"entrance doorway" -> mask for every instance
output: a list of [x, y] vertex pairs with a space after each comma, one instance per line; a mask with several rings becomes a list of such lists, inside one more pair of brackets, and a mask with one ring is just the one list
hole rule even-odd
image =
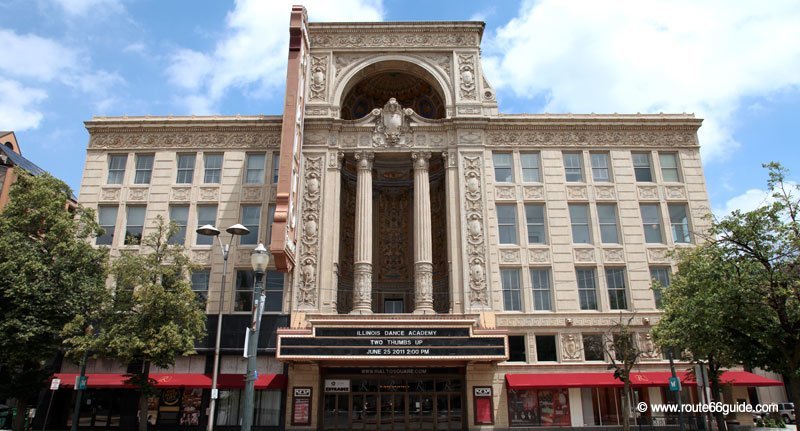
[[[321, 427], [326, 430], [465, 430], [464, 393], [464, 375], [410, 376], [381, 375], [377, 376], [344, 376], [336, 375], [337, 393], [331, 393], [328, 385], [324, 394]], [[343, 382], [349, 382], [349, 393], [341, 393]]]

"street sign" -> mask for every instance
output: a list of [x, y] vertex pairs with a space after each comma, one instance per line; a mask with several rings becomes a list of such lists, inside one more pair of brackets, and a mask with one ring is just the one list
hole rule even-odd
[[679, 391], [681, 390], [681, 386], [679, 378], [675, 377], [670, 377], [669, 380], [669, 390], [672, 391]]
[[60, 386], [61, 380], [57, 378], [55, 378], [51, 380], [50, 390], [54, 390], [52, 391], [58, 390]]
[[75, 390], [85, 390], [87, 387], [88, 376], [76, 376], [75, 385]]

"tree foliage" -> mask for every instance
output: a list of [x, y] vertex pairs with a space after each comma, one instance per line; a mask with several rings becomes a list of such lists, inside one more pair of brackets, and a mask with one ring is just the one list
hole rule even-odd
[[11, 189], [9, 202], [0, 215], [0, 290], [0, 398], [9, 397], [18, 400], [20, 411], [52, 371], [46, 365], [55, 358], [61, 346], [59, 335], [66, 324], [79, 316], [89, 314], [105, 293], [107, 250], [94, 248], [88, 241], [100, 231], [92, 211], [79, 207], [67, 211], [71, 191], [65, 183], [47, 174], [34, 176], [21, 172]]
[[[788, 173], [780, 164], [773, 163], [765, 166], [769, 171], [768, 185], [772, 193], [770, 200], [757, 209], [747, 212], [736, 211], [721, 220], [714, 222], [705, 243], [695, 250], [679, 254], [678, 272], [669, 288], [665, 290], [665, 313], [656, 331], [657, 339], [661, 345], [679, 345], [687, 347], [697, 359], [718, 363], [716, 368], [741, 363], [751, 368], [759, 367], [785, 375], [790, 383], [795, 405], [800, 405], [800, 187], [785, 180]], [[709, 378], [714, 378], [710, 369]]]
[[629, 316], [626, 320], [621, 314], [618, 320], [613, 322], [603, 335], [603, 346], [606, 356], [609, 360], [608, 369], [614, 371], [614, 378], [623, 382], [622, 398], [623, 431], [630, 431], [631, 393], [631, 385], [630, 374], [632, 369], [638, 364], [643, 352], [635, 340], [636, 335], [632, 324], [634, 316]]
[[143, 237], [140, 250], [125, 250], [111, 265], [113, 299], [107, 303], [94, 332], [89, 334], [83, 332], [80, 323], [68, 329], [72, 335], [65, 341], [77, 351], [87, 349], [98, 356], [115, 359], [123, 363], [140, 363], [141, 367], [129, 380], [140, 389], [140, 429], [146, 429], [146, 401], [153, 388], [149, 374], [151, 365], [165, 368], [174, 364], [176, 357], [194, 354], [194, 343], [205, 335], [205, 312], [191, 288], [189, 277], [193, 267], [182, 246], [171, 244], [170, 240], [178, 232], [175, 223], [168, 224], [159, 216], [151, 233]]

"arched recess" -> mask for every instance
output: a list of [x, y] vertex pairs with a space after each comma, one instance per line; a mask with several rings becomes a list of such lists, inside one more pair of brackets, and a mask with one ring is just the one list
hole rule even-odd
[[432, 67], [421, 59], [394, 55], [372, 57], [347, 73], [339, 82], [334, 92], [333, 104], [339, 107], [341, 118], [351, 120], [357, 119], [368, 113], [373, 109], [381, 107], [387, 102], [389, 97], [395, 97], [403, 107], [410, 107], [423, 117], [434, 119], [445, 118], [448, 107], [452, 106], [452, 98], [446, 81], [439, 71]]

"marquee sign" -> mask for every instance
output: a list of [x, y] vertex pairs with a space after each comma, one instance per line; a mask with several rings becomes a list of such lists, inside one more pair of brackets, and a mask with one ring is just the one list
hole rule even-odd
[[310, 335], [278, 334], [277, 359], [285, 359], [371, 359], [381, 360], [392, 359], [430, 359], [501, 360], [507, 359], [507, 338], [503, 335], [475, 335], [470, 327], [430, 327], [426, 328], [398, 327], [316, 327]]

